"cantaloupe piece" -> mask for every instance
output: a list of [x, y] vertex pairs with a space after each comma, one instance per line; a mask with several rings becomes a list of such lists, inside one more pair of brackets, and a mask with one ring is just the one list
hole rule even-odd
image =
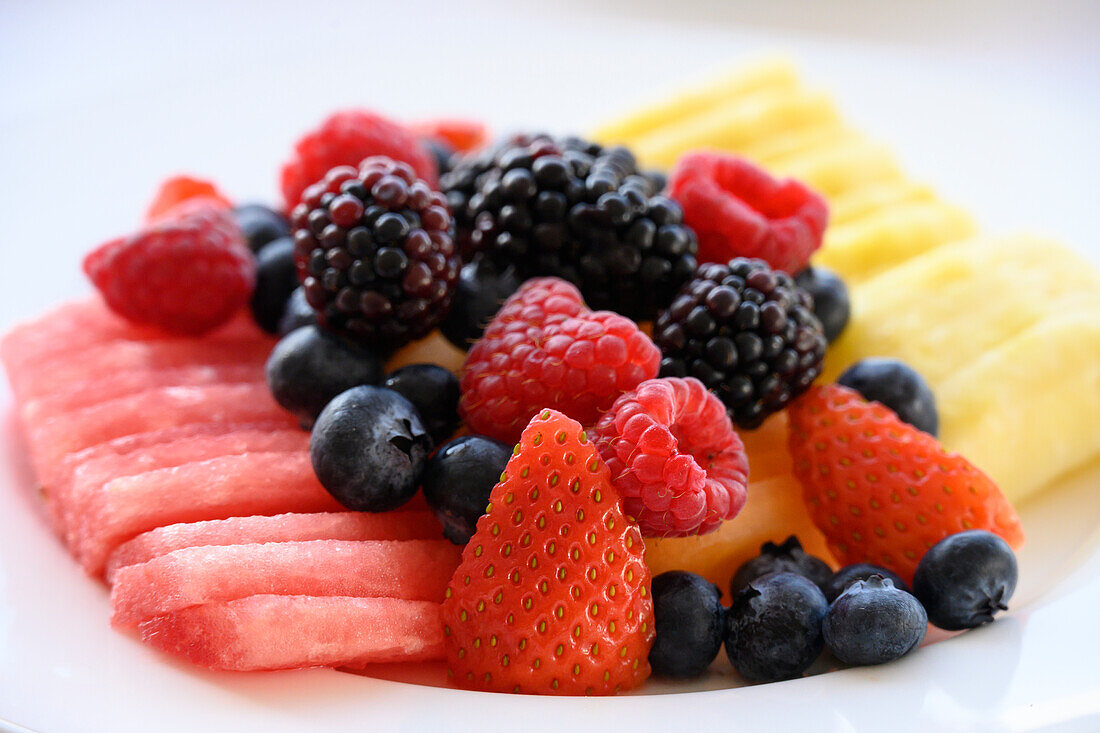
[[466, 359], [466, 352], [453, 345], [442, 334], [439, 330], [435, 330], [429, 336], [409, 344], [404, 347], [391, 356], [386, 365], [387, 372], [391, 372], [401, 367], [413, 364], [426, 363], [436, 364], [457, 374], [461, 369]]

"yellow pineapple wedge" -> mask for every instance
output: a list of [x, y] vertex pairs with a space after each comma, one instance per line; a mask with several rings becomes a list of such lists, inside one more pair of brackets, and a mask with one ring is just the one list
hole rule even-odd
[[751, 63], [699, 86], [688, 89], [672, 97], [623, 116], [596, 129], [590, 136], [596, 141], [606, 145], [617, 144], [630, 146], [640, 137], [660, 129], [669, 127], [721, 105], [760, 91], [793, 90], [799, 85], [797, 71], [789, 59], [771, 58]]
[[769, 168], [795, 157], [815, 151], [834, 147], [863, 137], [860, 133], [848, 127], [842, 122], [838, 120], [831, 123], [796, 129], [786, 133], [764, 138], [753, 144], [744, 146], [738, 153], [765, 167]]
[[838, 145], [813, 150], [781, 161], [769, 167], [777, 174], [802, 181], [830, 199], [867, 183], [898, 181], [902, 180], [902, 174], [894, 156], [886, 146], [863, 139], [857, 138], [845, 141]]
[[969, 237], [976, 231], [971, 217], [960, 208], [940, 201], [918, 201], [882, 209], [850, 223], [827, 229], [823, 249], [816, 255], [815, 262], [839, 273], [850, 286], [865, 281], [889, 268], [945, 243]]
[[885, 209], [912, 202], [931, 202], [937, 197], [930, 186], [906, 180], [891, 180], [889, 181], [874, 181], [845, 192], [833, 198], [830, 202], [829, 220], [830, 226], [836, 227], [854, 222]]

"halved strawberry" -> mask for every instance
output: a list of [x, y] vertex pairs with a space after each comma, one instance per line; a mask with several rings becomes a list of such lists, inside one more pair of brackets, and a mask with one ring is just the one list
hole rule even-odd
[[803, 485], [805, 500], [815, 523], [826, 536], [830, 549], [843, 565], [867, 561], [894, 570], [909, 583], [923, 554], [944, 536], [970, 529], [986, 529], [999, 535], [1015, 548], [1025, 539], [1018, 515], [994, 482], [963, 457], [945, 450], [935, 438], [901, 421], [892, 411], [877, 402], [867, 402], [855, 391], [836, 385], [814, 387], [789, 407], [790, 429], [789, 439], [795, 474]]
[[488, 512], [480, 519], [447, 592], [443, 607], [444, 633], [450, 672], [457, 685], [480, 690], [545, 694], [608, 694], [638, 686], [649, 674], [648, 654], [654, 638], [653, 609], [649, 589], [650, 580], [639, 530], [623, 514], [607, 468], [577, 422], [553, 410], [544, 410], [528, 424], [499, 484], [492, 490]]

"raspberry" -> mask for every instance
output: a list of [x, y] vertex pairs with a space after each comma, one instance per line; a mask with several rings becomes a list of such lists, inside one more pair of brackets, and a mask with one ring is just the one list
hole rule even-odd
[[669, 195], [682, 206], [686, 223], [695, 230], [699, 241], [699, 261], [704, 262], [725, 262], [734, 257], [761, 258], [775, 269], [795, 274], [806, 266], [812, 253], [820, 247], [828, 219], [828, 209], [824, 198], [794, 179], [776, 180], [765, 171], [741, 158], [713, 153], [692, 153], [680, 160], [669, 181]]
[[481, 338], [468, 353], [462, 376], [460, 410], [471, 430], [513, 444], [528, 421], [544, 407], [558, 410], [586, 425], [592, 425], [618, 396], [657, 374], [661, 355], [651, 341], [631, 320], [610, 312], [588, 310], [575, 286], [555, 278], [530, 279], [506, 301]]
[[909, 583], [923, 554], [943, 537], [970, 529], [986, 529], [999, 535], [1014, 547], [1024, 542], [1018, 514], [993, 481], [958, 454], [947, 452], [935, 438], [901, 421], [892, 411], [877, 402], [867, 402], [853, 390], [835, 384], [815, 388], [791, 405], [789, 442], [795, 475], [800, 481], [811, 517], [824, 534], [833, 553], [842, 565], [864, 562], [877, 564], [897, 573]]
[[83, 264], [84, 270], [100, 292], [111, 309], [131, 321], [158, 326], [168, 331], [196, 336], [221, 325], [248, 302], [255, 280], [256, 264], [228, 210], [189, 201], [176, 206], [171, 220], [149, 226], [132, 235], [110, 241], [87, 255]]
[[694, 233], [683, 225], [679, 205], [657, 194], [654, 180], [639, 173], [633, 155], [623, 147], [607, 148], [576, 138], [555, 139], [544, 135], [520, 135], [490, 150], [458, 160], [440, 182], [455, 213], [459, 248], [468, 260], [477, 251], [492, 259], [500, 271], [515, 266], [521, 277], [556, 276], [577, 285], [591, 307], [612, 310], [637, 320], [651, 320], [672, 298], [680, 284], [689, 277], [695, 266], [696, 243]]
[[613, 484], [623, 498], [624, 512], [637, 520], [644, 536], [683, 536], [709, 533], [738, 513], [745, 503], [748, 466], [747, 454], [720, 400], [695, 379], [662, 378], [642, 382], [635, 391], [622, 395], [593, 429], [596, 443], [613, 476]]
[[451, 219], [444, 197], [416, 176], [411, 166], [382, 157], [364, 159], [359, 169], [349, 166], [336, 166], [319, 182], [306, 189], [291, 215], [296, 267], [307, 298], [322, 326], [386, 351], [428, 334], [444, 319], [451, 305], [460, 267], [451, 236]]
[[748, 429], [757, 427], [768, 415], [785, 407], [791, 399], [806, 390], [821, 371], [827, 342], [820, 323], [814, 314], [812, 296], [797, 286], [786, 272], [772, 270], [761, 260], [734, 259], [727, 266], [711, 263], [700, 265], [694, 278], [685, 284], [668, 309], [660, 314], [654, 326], [654, 340], [663, 352], [661, 376], [694, 377], [719, 395], [737, 426]]
[[497, 484], [448, 588], [441, 611], [449, 672], [454, 682], [464, 687], [490, 691], [566, 695], [606, 695], [638, 686], [650, 675], [648, 657], [655, 635], [653, 603], [649, 593], [650, 573], [644, 561], [644, 546], [636, 526], [625, 518], [606, 467], [576, 421], [547, 409], [531, 420]]
[[146, 221], [151, 223], [165, 219], [171, 214], [171, 210], [183, 202], [201, 198], [206, 203], [228, 209], [232, 207], [231, 201], [210, 181], [183, 175], [178, 175], [167, 179], [161, 184], [146, 214]]
[[432, 187], [436, 185], [437, 175], [434, 163], [411, 132], [396, 123], [371, 112], [360, 110], [345, 110], [333, 114], [324, 120], [318, 128], [306, 134], [296, 143], [293, 157], [283, 167], [281, 173], [281, 187], [287, 211], [291, 210], [300, 200], [305, 189], [322, 178], [331, 168], [344, 165], [355, 166], [370, 156], [385, 156], [411, 165], [417, 175]]

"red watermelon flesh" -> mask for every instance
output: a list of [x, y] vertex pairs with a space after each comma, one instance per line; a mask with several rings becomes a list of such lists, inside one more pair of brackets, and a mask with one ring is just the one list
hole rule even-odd
[[258, 594], [328, 596], [382, 597], [442, 603], [445, 589], [460, 561], [461, 548], [445, 540], [369, 541], [314, 540], [310, 541], [183, 548], [144, 563], [121, 568], [115, 577], [111, 595], [113, 611], [112, 624], [118, 627], [134, 626], [149, 618], [208, 603], [230, 601]]
[[263, 364], [274, 343], [269, 338], [258, 338], [223, 342], [198, 339], [185, 340], [136, 342], [120, 341], [98, 344], [73, 355], [67, 354], [48, 359], [31, 367], [18, 367], [12, 364], [6, 365], [17, 402], [21, 404], [33, 399], [50, 395], [60, 388], [71, 388], [76, 385], [95, 385], [97, 381], [121, 372], [143, 371], [147, 373], [160, 370], [200, 364], [214, 365]]
[[63, 488], [59, 487], [54, 496], [60, 510], [61, 526], [68, 529], [85, 510], [89, 499], [111, 480], [223, 456], [242, 454], [255, 451], [270, 452], [308, 451], [310, 435], [300, 429], [284, 427], [276, 430], [251, 428], [212, 435], [199, 435], [156, 445], [123, 456], [107, 455], [86, 461], [74, 471], [71, 481]]
[[307, 452], [296, 451], [279, 453], [256, 452], [222, 457], [115, 479], [88, 496], [84, 513], [74, 519], [74, 548], [82, 565], [91, 576], [102, 577], [109, 555], [117, 546], [141, 533], [169, 524], [265, 514], [300, 512], [338, 511], [344, 508], [318, 483]]
[[271, 670], [321, 666], [358, 668], [372, 663], [428, 661], [444, 658], [442, 622], [438, 603], [383, 598], [322, 597], [259, 595], [232, 601], [198, 606], [146, 620], [139, 627], [143, 642], [210, 669], [238, 671]]
[[[130, 323], [109, 310], [99, 297], [66, 303], [31, 321], [18, 325], [0, 340], [0, 357], [12, 372], [31, 373], [39, 366], [53, 359], [72, 359], [80, 352], [93, 346], [114, 341], [155, 341], [167, 343], [181, 343], [195, 339], [186, 339], [151, 328]], [[220, 328], [204, 336], [201, 340], [223, 342], [264, 337], [247, 311], [243, 312]]]
[[49, 395], [29, 400], [22, 406], [20, 413], [24, 424], [31, 425], [93, 405], [153, 388], [176, 386], [199, 386], [213, 384], [257, 383], [264, 380], [263, 361], [251, 363], [220, 365], [198, 365], [179, 367], [151, 372], [144, 370], [120, 372], [90, 382], [84, 382], [59, 388]]
[[297, 420], [277, 405], [265, 383], [156, 388], [105, 402], [36, 424], [25, 424], [32, 461], [39, 476], [47, 475], [49, 466], [57, 464], [68, 454], [120, 437], [193, 423], [240, 423], [284, 420], [284, 426], [294, 426]]
[[438, 539], [442, 533], [441, 526], [430, 511], [408, 511], [399, 510], [377, 514], [361, 512], [335, 512], [265, 516], [233, 517], [227, 519], [169, 525], [146, 532], [121, 545], [111, 555], [105, 572], [110, 583], [120, 568], [140, 564], [183, 548], [242, 544], [320, 540], [393, 540]]

